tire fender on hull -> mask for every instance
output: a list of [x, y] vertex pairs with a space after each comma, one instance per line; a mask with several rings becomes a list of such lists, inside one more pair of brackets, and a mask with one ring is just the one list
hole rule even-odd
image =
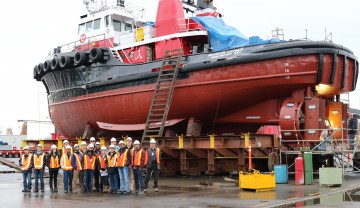
[[43, 63], [44, 69], [44, 71], [45, 73], [51, 70], [51, 61], [48, 60]]
[[104, 55], [103, 51], [101, 50], [103, 49], [97, 48], [92, 48], [90, 52], [89, 57], [93, 62], [98, 62], [103, 61]]
[[51, 65], [51, 69], [54, 71], [60, 69], [60, 60], [58, 58], [54, 58], [53, 60], [52, 58]]
[[70, 68], [71, 66], [71, 57], [69, 56], [63, 56], [60, 58], [60, 62], [59, 64], [61, 69], [63, 69]]
[[76, 66], [80, 66], [86, 63], [87, 61], [87, 54], [84, 52], [77, 52], [74, 57], [74, 65]]

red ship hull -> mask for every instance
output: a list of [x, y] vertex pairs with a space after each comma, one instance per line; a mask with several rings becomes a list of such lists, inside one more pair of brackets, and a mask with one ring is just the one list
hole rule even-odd
[[[193, 117], [200, 120], [205, 125], [211, 125], [215, 122], [219, 124], [243, 124], [247, 123], [264, 124], [279, 124], [279, 113], [282, 101], [297, 91], [304, 90], [309, 87], [313, 88], [320, 83], [327, 84], [332, 68], [332, 55], [325, 55], [323, 60], [320, 81], [318, 76], [320, 60], [318, 54], [294, 56], [220, 67], [192, 72], [188, 78], [177, 81], [169, 113], [168, 119], [187, 118]], [[59, 102], [49, 104], [49, 110], [51, 118], [57, 129], [69, 138], [79, 137], [83, 135], [85, 125], [88, 124], [95, 129], [99, 130], [96, 122], [102, 122], [114, 124], [145, 124], [154, 90], [155, 84], [146, 85], [122, 88], [89, 94], [76, 97]], [[354, 87], [354, 61], [348, 61], [347, 67], [343, 67], [339, 61], [332, 86], [334, 90], [319, 95], [323, 97], [333, 96], [342, 92], [350, 92]], [[344, 82], [342, 82], [342, 70], [347, 70]], [[254, 120], [247, 118], [255, 116], [260, 119]], [[344, 85], [341, 90], [341, 82]], [[233, 131], [241, 131], [241, 128]]]

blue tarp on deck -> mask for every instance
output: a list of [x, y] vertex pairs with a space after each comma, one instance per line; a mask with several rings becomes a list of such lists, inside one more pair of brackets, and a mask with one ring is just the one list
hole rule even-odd
[[199, 23], [204, 26], [209, 33], [211, 47], [212, 47], [213, 51], [217, 51], [240, 47], [244, 46], [248, 44], [248, 40], [240, 31], [235, 28], [231, 26], [226, 25], [222, 19], [217, 18], [210, 16], [205, 16], [203, 17], [192, 17], [193, 20]]
[[204, 16], [202, 17], [192, 17], [193, 20], [199, 23], [204, 26], [209, 33], [211, 47], [214, 52], [219, 51], [235, 48], [254, 45], [263, 44], [267, 44], [277, 42], [281, 41], [278, 39], [263, 40], [258, 36], [253, 36], [249, 38], [249, 39], [245, 36], [237, 29], [231, 26], [225, 24], [223, 20], [221, 19], [210, 16]]

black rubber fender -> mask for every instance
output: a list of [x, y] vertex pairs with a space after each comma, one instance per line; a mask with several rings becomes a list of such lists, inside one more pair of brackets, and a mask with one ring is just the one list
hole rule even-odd
[[92, 61], [97, 62], [102, 61], [104, 57], [103, 51], [99, 48], [92, 48], [90, 52], [89, 56]]
[[55, 58], [51, 60], [51, 70], [55, 71], [56, 70], [60, 69], [60, 60], [57, 58]]
[[44, 68], [43, 69], [45, 73], [50, 71], [51, 69], [51, 61], [48, 60], [44, 62], [43, 65]]
[[74, 65], [76, 66], [80, 66], [84, 64], [87, 60], [87, 56], [86, 56], [85, 52], [77, 52], [74, 57]]
[[60, 59], [60, 68], [63, 69], [70, 68], [71, 66], [71, 57], [69, 56], [62, 56]]
[[38, 66], [36, 64], [33, 71], [33, 78], [37, 80], [38, 80], [38, 76], [37, 71]]
[[44, 67], [42, 63], [41, 63], [37, 65], [37, 73], [40, 78], [44, 73], [43, 69]]

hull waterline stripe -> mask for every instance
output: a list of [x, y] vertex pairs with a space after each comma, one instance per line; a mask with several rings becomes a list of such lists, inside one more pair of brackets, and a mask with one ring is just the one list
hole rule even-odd
[[324, 54], [320, 53], [322, 54], [319, 54], [319, 61], [318, 72], [317, 79], [316, 83], [319, 84], [322, 80], [323, 69], [324, 59]]
[[335, 75], [337, 64], [337, 55], [335, 52], [333, 55], [332, 66], [332, 68], [329, 81], [329, 84], [333, 84], [334, 82]]
[[[312, 75], [316, 75], [317, 71], [310, 71], [308, 72], [288, 73], [279, 74], [273, 75], [260, 76], [247, 78], [229, 79], [224, 81], [212, 81], [200, 83], [190, 84], [185, 84], [177, 86], [174, 87], [178, 88], [191, 87], [198, 86], [214, 84], [220, 84], [233, 82], [246, 81], [256, 80], [272, 78], [278, 78], [290, 76], [295, 76]], [[129, 94], [141, 93], [145, 92], [154, 91], [151, 87], [150, 89], [141, 90], [137, 90], [121, 93], [115, 93], [99, 96], [94, 96], [75, 99], [51, 104], [49, 104], [49, 106], [53, 106], [63, 104], [74, 102], [83, 101], [100, 98], [107, 97], [122, 95]]]

